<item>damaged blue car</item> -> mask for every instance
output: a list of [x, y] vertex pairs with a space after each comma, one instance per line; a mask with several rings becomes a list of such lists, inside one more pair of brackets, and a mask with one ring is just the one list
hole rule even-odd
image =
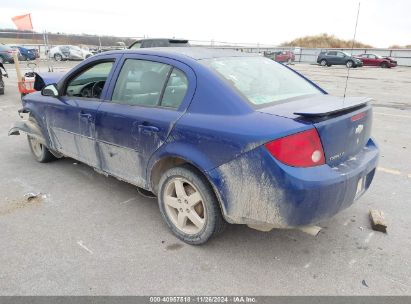
[[102, 53], [89, 58], [65, 74], [53, 74], [39, 83], [41, 91], [24, 96], [21, 113], [27, 113], [28, 119], [17, 122], [9, 132], [10, 135], [27, 134], [29, 146], [35, 159], [40, 162], [47, 162], [63, 157], [70, 157], [89, 165], [100, 172], [128, 182], [158, 197], [159, 208], [165, 222], [175, 236], [190, 244], [202, 244], [221, 231], [227, 223], [242, 224], [261, 230], [310, 226], [330, 217], [351, 205], [371, 186], [378, 160], [378, 148], [371, 137], [372, 109], [369, 98], [356, 97], [346, 98], [331, 96], [315, 84], [290, 68], [263, 57], [234, 51], [191, 47], [126, 50]]

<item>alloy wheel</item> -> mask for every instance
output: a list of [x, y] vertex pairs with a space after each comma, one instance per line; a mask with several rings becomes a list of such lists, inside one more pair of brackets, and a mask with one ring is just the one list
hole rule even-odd
[[166, 212], [167, 215], [176, 228], [184, 233], [192, 235], [201, 232], [205, 225], [206, 221], [206, 211], [202, 195], [195, 186], [186, 179], [181, 177], [175, 177], [168, 182], [165, 189], [163, 198]]

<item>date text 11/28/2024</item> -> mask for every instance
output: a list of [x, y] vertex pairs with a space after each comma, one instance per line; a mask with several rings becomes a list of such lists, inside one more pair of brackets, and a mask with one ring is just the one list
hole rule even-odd
[[231, 297], [223, 296], [163, 296], [165, 297], [158, 296], [154, 296], [149, 298], [150, 303], [257, 303], [255, 297], [243, 296], [229, 296]]

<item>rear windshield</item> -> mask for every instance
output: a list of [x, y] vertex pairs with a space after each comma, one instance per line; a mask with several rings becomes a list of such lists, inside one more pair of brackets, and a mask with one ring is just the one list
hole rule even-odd
[[320, 90], [300, 76], [281, 64], [277, 63], [270, 59], [262, 57], [228, 57], [222, 58], [205, 59], [201, 62], [210, 67], [224, 78], [246, 98], [251, 103], [256, 106], [270, 104], [282, 103], [287, 99], [308, 95], [319, 94], [323, 94]]

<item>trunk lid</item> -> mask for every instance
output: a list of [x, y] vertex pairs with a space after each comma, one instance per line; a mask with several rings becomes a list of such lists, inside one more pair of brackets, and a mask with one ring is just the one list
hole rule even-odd
[[307, 124], [312, 124], [317, 130], [322, 143], [325, 155], [326, 163], [331, 166], [335, 166], [351, 158], [354, 158], [364, 147], [370, 138], [372, 122], [372, 108], [370, 104], [371, 98], [355, 97], [344, 98], [327, 95], [316, 95], [291, 101], [273, 106], [257, 109], [257, 111], [261, 112], [285, 117], [300, 121]]

